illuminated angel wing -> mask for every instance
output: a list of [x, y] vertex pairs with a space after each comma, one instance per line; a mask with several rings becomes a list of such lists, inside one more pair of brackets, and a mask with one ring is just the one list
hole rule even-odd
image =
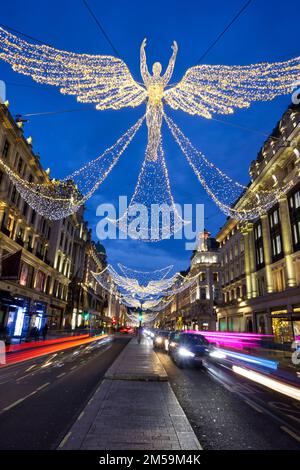
[[12, 65], [13, 70], [32, 77], [36, 82], [58, 86], [63, 94], [76, 95], [79, 102], [90, 103], [95, 103], [97, 109], [101, 110], [109, 108], [117, 109], [128, 106], [133, 107], [140, 105], [147, 97], [147, 91], [135, 81], [125, 63], [120, 59], [110, 56], [79, 54], [58, 50], [49, 46], [32, 44], [27, 42], [0, 28], [0, 58]]
[[262, 63], [244, 66], [201, 65], [189, 68], [180, 82], [175, 86], [165, 91], [164, 100], [174, 109], [180, 109], [190, 114], [197, 114], [210, 119], [213, 114], [226, 114], [233, 113], [235, 108], [246, 108], [254, 101], [260, 101], [271, 100], [279, 95], [290, 93], [296, 87], [296, 82], [300, 80], [300, 57], [283, 62], [271, 63]]

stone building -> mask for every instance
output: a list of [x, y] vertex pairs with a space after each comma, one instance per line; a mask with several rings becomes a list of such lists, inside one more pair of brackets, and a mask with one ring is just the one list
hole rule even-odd
[[252, 162], [250, 168], [251, 184], [234, 207], [238, 209], [251, 193], [274, 187], [282, 187], [289, 183], [289, 189], [271, 209], [252, 222], [242, 223], [229, 218], [219, 232], [216, 238], [220, 245], [220, 256], [223, 273], [222, 283], [223, 301], [217, 312], [219, 329], [223, 330], [273, 333], [276, 340], [282, 343], [289, 343], [300, 334], [300, 170], [300, 106], [291, 105], [261, 149], [256, 160]]
[[[106, 258], [104, 247], [93, 242], [88, 224], [84, 219], [84, 206], [74, 214], [58, 221], [51, 221], [40, 215], [27, 204], [0, 165], [0, 331], [6, 329], [10, 336], [25, 337], [29, 335], [33, 327], [42, 328], [46, 321], [51, 329], [60, 330], [65, 328], [72, 329], [79, 326], [96, 328], [110, 325], [112, 317], [119, 315], [120, 307], [116, 306], [114, 295], [111, 300], [109, 294], [103, 292], [90, 273], [105, 268]], [[14, 120], [5, 104], [0, 104], [0, 158], [24, 179], [30, 182], [45, 184], [50, 181], [49, 171], [45, 171], [41, 166], [39, 157], [33, 151], [31, 138], [25, 139], [21, 123]], [[16, 264], [14, 276], [5, 274], [6, 267], [13, 258]], [[8, 258], [19, 252], [20, 257]], [[107, 308], [111, 305], [109, 315]]]
[[159, 315], [157, 320], [161, 327], [166, 327], [174, 329], [216, 330], [216, 309], [221, 299], [221, 268], [219, 260], [219, 251], [218, 244], [214, 238], [210, 237], [209, 232], [205, 231], [200, 236], [198, 248], [192, 255], [190, 266], [186, 273], [191, 277], [195, 277], [195, 281], [191, 286], [167, 299], [171, 301], [163, 311]]

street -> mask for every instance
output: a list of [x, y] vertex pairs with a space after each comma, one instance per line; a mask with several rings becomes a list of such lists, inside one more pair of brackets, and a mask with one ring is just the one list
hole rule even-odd
[[269, 391], [263, 387], [237, 376], [228, 369], [208, 363], [207, 368], [199, 369], [187, 368], [181, 369], [176, 366], [167, 354], [158, 353], [159, 358], [163, 364], [168, 374], [170, 383], [200, 442], [204, 449], [259, 450], [300, 450], [300, 403], [278, 393]]
[[127, 343], [129, 339], [125, 338], [107, 339], [45, 356], [0, 369], [0, 449], [12, 450], [17, 449], [45, 450], [56, 449], [68, 430], [92, 396], [106, 371]]

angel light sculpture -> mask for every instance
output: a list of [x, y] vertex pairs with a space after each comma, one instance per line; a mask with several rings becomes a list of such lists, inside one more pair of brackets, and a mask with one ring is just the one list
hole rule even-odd
[[[147, 68], [145, 51], [146, 39], [142, 43], [140, 52], [141, 70], [144, 86], [135, 81], [124, 61], [113, 56], [80, 54], [58, 50], [46, 45], [31, 44], [0, 28], [0, 58], [12, 65], [14, 71], [30, 76], [38, 83], [58, 86], [63, 94], [75, 95], [78, 101], [84, 103], [94, 103], [97, 110], [113, 109], [117, 110], [126, 107], [136, 107], [146, 102], [146, 121], [148, 128], [148, 140], [145, 157], [146, 163], [156, 165], [163, 172], [165, 167], [162, 154], [161, 137], [162, 120], [165, 119], [173, 135], [201, 183], [222, 211], [226, 214], [242, 220], [255, 218], [263, 211], [269, 208], [286, 188], [276, 190], [255, 192], [240, 209], [233, 209], [232, 204], [246, 187], [233, 181], [198, 151], [192, 145], [172, 120], [165, 114], [164, 105], [209, 119], [215, 114], [231, 114], [236, 109], [249, 107], [252, 101], [271, 100], [280, 95], [292, 92], [296, 83], [300, 78], [300, 57], [281, 62], [256, 64], [243, 66], [197, 65], [188, 69], [179, 83], [166, 89], [173, 73], [178, 46], [174, 40], [172, 47], [173, 53], [165, 74], [161, 76], [162, 68], [159, 62], [154, 63], [151, 76]], [[24, 197], [38, 211], [51, 218], [60, 218], [75, 211], [95, 190], [107, 176], [141, 125], [144, 116], [112, 146], [99, 157], [75, 172], [66, 179], [70, 188], [70, 180], [76, 189], [69, 198], [65, 197], [65, 182], [51, 186], [51, 182], [44, 188], [23, 180], [2, 159], [0, 162]], [[168, 180], [165, 176], [166, 194], [170, 190]], [[170, 195], [166, 200], [174, 201]], [[56, 198], [57, 186], [60, 192]], [[138, 185], [135, 194], [139, 192]]]

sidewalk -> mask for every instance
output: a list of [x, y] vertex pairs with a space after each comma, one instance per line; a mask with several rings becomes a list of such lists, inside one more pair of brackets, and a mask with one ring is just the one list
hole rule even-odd
[[178, 401], [167, 380], [167, 375], [163, 367], [149, 342], [145, 340], [139, 345], [134, 337], [128, 344], [114, 363], [107, 372], [103, 381], [90, 401], [60, 445], [58, 449], [69, 450], [162, 450], [201, 450], [200, 445]]

